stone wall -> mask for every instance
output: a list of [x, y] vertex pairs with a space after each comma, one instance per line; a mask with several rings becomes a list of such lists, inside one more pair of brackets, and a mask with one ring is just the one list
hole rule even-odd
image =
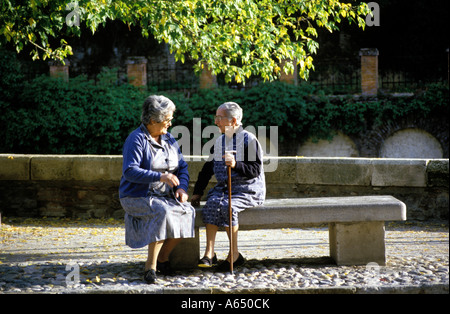
[[[311, 158], [279, 157], [266, 161], [277, 165], [276, 171], [266, 173], [267, 198], [343, 196], [354, 195], [393, 195], [407, 204], [408, 219], [448, 219], [449, 207], [448, 195], [449, 177], [449, 159], [387, 159], [365, 158]], [[0, 154], [0, 210], [3, 216], [88, 218], [93, 217], [124, 217], [118, 198], [118, 187], [121, 174], [122, 156], [72, 155], [16, 155]], [[191, 192], [204, 161], [188, 161], [191, 177], [190, 188]]]

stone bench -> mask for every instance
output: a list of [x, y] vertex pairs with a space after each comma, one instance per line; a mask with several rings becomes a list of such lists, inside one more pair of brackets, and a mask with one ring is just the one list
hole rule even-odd
[[[261, 206], [248, 209], [239, 214], [239, 220], [240, 230], [291, 228], [296, 228], [314, 225], [329, 224], [329, 241], [330, 255], [335, 261], [337, 265], [367, 265], [370, 261], [382, 266], [386, 264], [385, 243], [385, 232], [384, 225], [385, 221], [406, 221], [406, 204], [391, 196], [355, 196], [350, 197], [297, 198], [293, 199], [269, 199]], [[171, 260], [173, 267], [182, 268], [196, 268], [200, 255], [199, 227], [203, 227], [201, 209], [197, 209], [195, 228], [196, 238], [183, 240], [172, 253]]]

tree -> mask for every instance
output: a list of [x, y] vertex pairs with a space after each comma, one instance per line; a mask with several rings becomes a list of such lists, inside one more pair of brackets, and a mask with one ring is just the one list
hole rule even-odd
[[44, 58], [62, 60], [73, 52], [69, 43], [71, 37], [80, 35], [82, 24], [94, 32], [108, 20], [119, 20], [129, 25], [139, 25], [144, 37], [153, 36], [160, 42], [167, 42], [177, 61], [184, 62], [186, 56], [198, 61], [194, 69], [199, 71], [206, 65], [216, 74], [224, 72], [226, 81], [244, 82], [251, 75], [257, 75], [269, 81], [276, 79], [283, 71], [293, 73], [293, 62], [284, 62], [284, 69], [279, 68], [282, 61], [291, 60], [299, 67], [300, 78], [308, 79], [309, 69], [313, 69], [313, 55], [317, 52], [318, 46], [316, 39], [318, 35], [317, 28], [325, 28], [331, 32], [337, 30], [339, 24], [344, 20], [364, 28], [365, 24], [365, 17], [370, 11], [367, 4], [358, 2], [354, 5], [336, 0], [160, 0], [78, 0], [2, 0], [0, 11], [0, 43], [11, 42], [19, 53], [27, 44], [33, 47], [31, 54], [33, 59]]

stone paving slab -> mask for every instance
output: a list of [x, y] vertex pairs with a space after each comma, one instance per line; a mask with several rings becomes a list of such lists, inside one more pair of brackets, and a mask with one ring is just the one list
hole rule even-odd
[[[177, 271], [175, 276], [160, 277], [156, 285], [147, 285], [142, 281], [143, 267], [147, 252], [146, 248], [132, 249], [124, 245], [124, 228], [122, 220], [21, 219], [3, 218], [0, 234], [0, 293], [91, 293], [218, 294], [225, 293], [256, 294], [357, 293], [448, 293], [448, 259], [449, 255], [448, 222], [425, 223], [421, 222], [388, 223], [386, 227], [386, 244], [387, 264], [384, 268], [376, 265], [337, 267], [329, 257], [328, 232], [327, 227], [244, 231], [239, 232], [240, 251], [249, 261], [232, 276], [226, 273], [216, 273], [211, 270]], [[228, 241], [225, 232], [219, 232], [216, 243], [216, 251], [219, 259], [225, 258], [228, 251]], [[205, 229], [200, 229], [202, 255], [206, 238]]]

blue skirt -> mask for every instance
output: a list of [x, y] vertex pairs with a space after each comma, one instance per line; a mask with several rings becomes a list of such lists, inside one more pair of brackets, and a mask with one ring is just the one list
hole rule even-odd
[[151, 196], [149, 197], [127, 197], [120, 199], [121, 204], [125, 212], [125, 237], [126, 245], [132, 248], [141, 248], [151, 243], [171, 238], [193, 238], [195, 235], [194, 229], [195, 221], [195, 209], [187, 202], [181, 203], [172, 198], [163, 196], [159, 197]]
[[[265, 189], [264, 182], [259, 179], [253, 179], [241, 184], [236, 182], [232, 187], [232, 198], [231, 202], [232, 214], [232, 226], [238, 225], [238, 213], [252, 207], [259, 206], [263, 204], [265, 197]], [[210, 224], [222, 227], [229, 227], [229, 209], [228, 188], [223, 184], [219, 183], [208, 192], [206, 204], [202, 209], [203, 221], [206, 224]]]

